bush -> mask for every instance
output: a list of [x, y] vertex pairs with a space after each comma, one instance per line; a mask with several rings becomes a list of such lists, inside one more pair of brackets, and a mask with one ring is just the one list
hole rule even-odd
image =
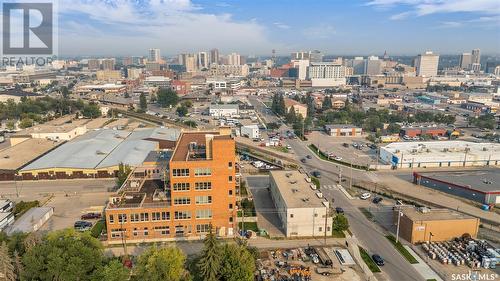
[[244, 211], [244, 215], [248, 217], [249, 216], [256, 216], [255, 206], [253, 201], [248, 199], [249, 198], [246, 198], [241, 201], [241, 206]]
[[15, 217], [19, 217], [20, 216], [30, 209], [39, 206], [39, 201], [35, 200], [36, 201], [30, 201], [24, 202], [26, 201], [21, 201], [15, 204], [13, 211]]
[[243, 229], [243, 225], [245, 230], [253, 230], [251, 231], [259, 232], [259, 229], [256, 222], [244, 222], [244, 226], [242, 222], [240, 222], [238, 223], [239, 229]]
[[91, 236], [95, 238], [99, 238], [100, 235], [105, 226], [105, 222], [104, 220], [100, 220], [95, 223], [96, 224], [92, 227], [91, 232]]

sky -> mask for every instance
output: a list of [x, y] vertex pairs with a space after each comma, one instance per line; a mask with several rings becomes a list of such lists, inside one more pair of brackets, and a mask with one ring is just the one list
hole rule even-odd
[[218, 48], [221, 53], [237, 52], [247, 55], [270, 55], [273, 48], [280, 55], [288, 55], [291, 51], [317, 49], [326, 54], [345, 55], [382, 55], [385, 50], [390, 55], [413, 55], [429, 50], [442, 54], [458, 54], [479, 47], [483, 54], [500, 54], [500, 0], [273, 0], [129, 0], [59, 0], [58, 6], [59, 30], [59, 54], [65, 56], [113, 56], [146, 55], [148, 48], [160, 48], [162, 55], [167, 56], [188, 52], [195, 52]]

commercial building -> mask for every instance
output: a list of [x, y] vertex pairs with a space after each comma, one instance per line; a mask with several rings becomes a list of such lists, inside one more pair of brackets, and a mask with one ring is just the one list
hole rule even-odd
[[[424, 207], [420, 208], [408, 207], [402, 207], [400, 211], [400, 220], [399, 233], [400, 237], [413, 244], [425, 242], [431, 242], [448, 241], [468, 233], [472, 237], [476, 239], [480, 223], [479, 219], [462, 213], [447, 209], [431, 209]], [[395, 211], [394, 216], [396, 221], [398, 212]]]
[[227, 56], [227, 64], [232, 65], [241, 65], [241, 55], [237, 53], [232, 53]]
[[100, 68], [100, 61], [97, 59], [89, 59], [88, 62], [88, 70], [99, 70]]
[[22, 168], [19, 172], [23, 179], [28, 180], [51, 179], [92, 178], [106, 178], [115, 177], [120, 163], [135, 167], [141, 164], [151, 151], [173, 147], [180, 133], [177, 129], [161, 128], [155, 128], [153, 129], [137, 129], [133, 131], [127, 131], [107, 129], [97, 130], [91, 131], [79, 137], [60, 146]]
[[364, 60], [364, 71], [363, 73], [367, 75], [377, 75], [381, 74], [382, 66], [382, 60], [378, 60], [380, 59], [376, 56], [371, 56]]
[[15, 233], [29, 233], [34, 232], [41, 228], [45, 222], [47, 222], [53, 214], [55, 208], [51, 207], [34, 207], [27, 211], [11, 225], [6, 228], [6, 232], [9, 236]]
[[100, 81], [116, 81], [121, 79], [122, 78], [122, 74], [121, 71], [117, 70], [100, 70], [96, 72], [96, 79]]
[[500, 170], [496, 168], [486, 169], [471, 171], [432, 172], [414, 173], [414, 183], [457, 196], [478, 202], [484, 204], [500, 204]]
[[210, 63], [213, 64], [218, 64], [220, 59], [219, 54], [219, 50], [215, 48], [210, 50]]
[[148, 76], [144, 81], [144, 86], [150, 87], [169, 88], [170, 88], [171, 83], [171, 79], [167, 77], [161, 76]]
[[245, 136], [252, 139], [260, 138], [260, 133], [259, 126], [255, 124], [251, 125], [241, 126], [240, 131], [241, 136]]
[[307, 106], [295, 100], [287, 98], [285, 98], [285, 102], [286, 112], [289, 112], [292, 107], [293, 107], [296, 114], [298, 114], [302, 115], [303, 118], [307, 117]]
[[312, 87], [334, 87], [344, 85], [346, 84], [345, 71], [345, 67], [337, 64], [325, 62], [320, 62], [318, 63], [312, 63], [307, 69], [307, 78], [311, 80]]
[[472, 53], [463, 53], [462, 55], [461, 53], [459, 60], [459, 64], [460, 68], [465, 70], [469, 69], [472, 61], [471, 54]]
[[228, 65], [214, 64], [210, 66], [209, 72], [211, 76], [247, 76], [249, 73], [249, 66], [247, 65]]
[[207, 52], [199, 52], [197, 55], [197, 63], [198, 69], [206, 69], [208, 68], [210, 64], [209, 55]]
[[435, 54], [434, 55], [432, 51], [428, 51], [423, 54], [419, 54], [416, 58], [415, 60], [416, 74], [417, 76], [428, 77], [432, 77], [437, 75], [439, 59], [439, 55]]
[[324, 236], [326, 230], [326, 235], [331, 235], [332, 218], [329, 214], [330, 210], [329, 200], [325, 199], [320, 191], [311, 188], [311, 183], [306, 180], [307, 175], [301, 173], [297, 171], [270, 171], [270, 192], [278, 214], [281, 224], [281, 229], [284, 230], [286, 237], [305, 237]]
[[328, 135], [338, 137], [357, 137], [362, 135], [362, 128], [354, 126], [355, 125], [325, 125], [325, 130]]
[[154, 48], [150, 49], [149, 48], [148, 55], [148, 61], [151, 62], [160, 62], [161, 58], [160, 51], [160, 49]]
[[215, 105], [210, 105], [209, 111], [209, 115], [215, 117], [223, 117], [234, 116], [239, 114], [239, 108], [238, 104], [213, 104]]
[[403, 136], [407, 136], [412, 138], [417, 137], [425, 136], [434, 137], [441, 137], [446, 136], [447, 132], [447, 128], [439, 127], [402, 127], [400, 131], [400, 135]]
[[103, 70], [114, 70], [115, 68], [115, 59], [104, 59], [102, 60], [101, 61], [101, 65]]
[[85, 95], [94, 92], [109, 94], [123, 94], [127, 91], [127, 87], [126, 85], [114, 84], [96, 84], [92, 85], [89, 85], [77, 86], [76, 91], [77, 94], [81, 95]]
[[109, 244], [163, 241], [194, 239], [201, 239], [212, 229], [219, 237], [232, 237], [236, 230], [236, 169], [235, 140], [222, 129], [220, 132], [186, 132], [182, 134], [172, 154], [167, 167], [162, 174], [169, 175], [165, 178], [145, 179], [138, 174], [133, 173], [127, 182], [122, 186], [117, 195], [112, 197], [105, 210], [108, 239]]
[[490, 143], [478, 143], [462, 141], [432, 141], [430, 142], [396, 142], [380, 148], [380, 160], [397, 168], [428, 167], [453, 167], [476, 166], [500, 166], [500, 144]]

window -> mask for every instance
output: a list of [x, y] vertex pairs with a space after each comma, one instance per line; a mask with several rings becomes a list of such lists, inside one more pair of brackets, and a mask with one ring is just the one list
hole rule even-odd
[[233, 190], [229, 190], [228, 192], [230, 197], [231, 196], [233, 195]]
[[210, 224], [198, 224], [200, 225], [196, 225], [196, 232], [199, 233], [206, 233], [210, 232]]
[[228, 179], [229, 182], [232, 182], [233, 181], [233, 177], [231, 176], [229, 176]]
[[114, 223], [114, 216], [113, 215], [109, 215], [109, 223]]
[[184, 177], [189, 176], [189, 169], [173, 169], [172, 171], [173, 177]]
[[233, 209], [233, 204], [230, 203], [229, 205], [229, 209]]
[[229, 222], [232, 223], [233, 221], [233, 217], [229, 217]]
[[145, 226], [143, 234], [144, 236], [148, 236], [149, 234], [148, 228], [146, 227]]
[[152, 217], [152, 221], [159, 221], [161, 218], [161, 213], [159, 212], [155, 212], [151, 213]]
[[138, 213], [134, 213], [130, 215], [130, 221], [133, 222], [139, 222], [140, 218], [139, 220], [139, 215]]
[[149, 213], [140, 213], [140, 221], [149, 221]]
[[196, 218], [199, 219], [207, 219], [212, 218], [212, 211], [210, 209], [207, 209], [203, 210], [196, 210]]
[[170, 212], [161, 212], [161, 219], [164, 220], [170, 220]]
[[294, 214], [290, 214], [290, 218], [293, 218], [294, 216]]
[[233, 162], [228, 162], [228, 167], [231, 168], [233, 167]]
[[190, 203], [190, 198], [188, 197], [177, 197], [175, 198], [174, 199], [174, 205], [189, 205]]
[[189, 191], [190, 189], [190, 184], [188, 183], [182, 182], [184, 183], [174, 183], [173, 186], [173, 190], [176, 191]]
[[127, 215], [125, 214], [119, 214], [118, 217], [118, 222], [121, 223], [127, 222]]
[[195, 190], [211, 190], [212, 188], [211, 182], [196, 182], [195, 185]]
[[118, 238], [122, 236], [122, 234], [125, 230], [121, 228], [117, 228], [119, 229], [111, 229], [111, 237], [114, 238]]
[[323, 230], [322, 227], [319, 227], [318, 230], [320, 232], [324, 231]]
[[138, 236], [138, 233], [137, 228], [134, 228], [133, 231], [133, 236]]
[[211, 174], [211, 168], [195, 168], [194, 172], [195, 174], [195, 176], [210, 176]]
[[154, 229], [154, 231], [158, 232], [162, 235], [166, 235], [170, 234], [169, 226], [155, 226]]
[[188, 211], [175, 211], [174, 214], [174, 218], [175, 220], [190, 219], [191, 217], [191, 213]]
[[196, 200], [196, 204], [208, 204], [212, 203], [212, 196], [196, 196], [195, 198]]

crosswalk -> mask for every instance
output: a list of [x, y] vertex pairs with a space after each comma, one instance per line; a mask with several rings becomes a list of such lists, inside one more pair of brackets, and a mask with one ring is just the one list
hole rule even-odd
[[336, 185], [324, 185], [320, 187], [322, 188], [320, 189], [330, 189], [328, 190], [338, 189]]

